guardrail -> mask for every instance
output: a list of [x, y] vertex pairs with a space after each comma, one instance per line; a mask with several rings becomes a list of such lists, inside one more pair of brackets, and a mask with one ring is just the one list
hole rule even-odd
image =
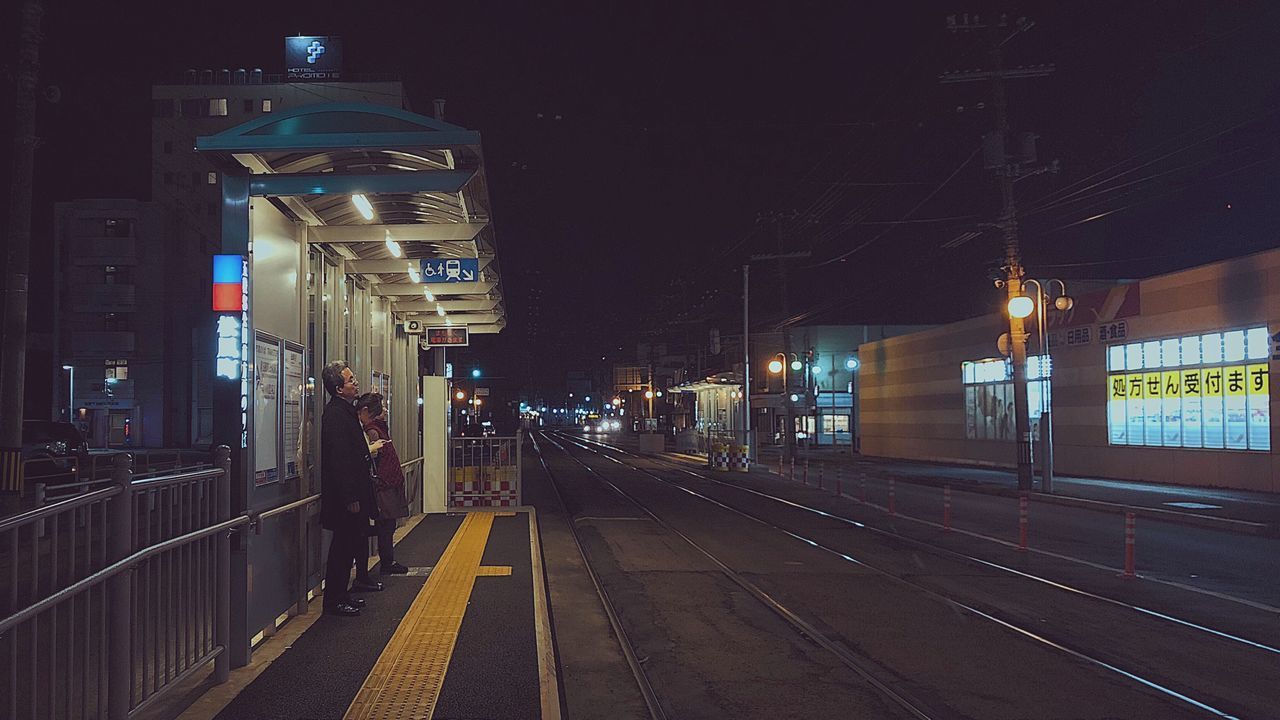
[[176, 684], [213, 661], [215, 680], [224, 681], [229, 674], [230, 590], [230, 532], [252, 521], [249, 515], [230, 516], [229, 449], [218, 448], [211, 468], [161, 476], [135, 477], [129, 454], [114, 456], [110, 487], [90, 491], [0, 521], [0, 575], [9, 581], [0, 604], [0, 706], [12, 717], [52, 718], [103, 717], [120, 720], [143, 710]]
[[448, 465], [450, 475], [448, 491], [448, 503], [450, 507], [516, 506], [522, 504], [521, 464], [522, 446], [521, 435], [507, 437], [466, 437], [450, 439]]
[[108, 486], [112, 483], [113, 458], [128, 452], [132, 457], [134, 477], [155, 476], [180, 469], [210, 468], [209, 453], [197, 450], [173, 449], [136, 452], [121, 451], [54, 458], [35, 458], [24, 460], [24, 482], [34, 490], [36, 505], [77, 493]]

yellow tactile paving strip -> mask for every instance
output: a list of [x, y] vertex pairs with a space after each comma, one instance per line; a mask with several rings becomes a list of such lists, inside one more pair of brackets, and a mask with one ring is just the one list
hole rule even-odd
[[480, 565], [494, 519], [494, 513], [480, 512], [467, 515], [374, 666], [345, 715], [347, 720], [428, 719], [432, 717], [477, 575], [510, 575], [511, 567]]
[[482, 577], [489, 576], [510, 576], [512, 573], [512, 566], [480, 566], [477, 571], [477, 575]]

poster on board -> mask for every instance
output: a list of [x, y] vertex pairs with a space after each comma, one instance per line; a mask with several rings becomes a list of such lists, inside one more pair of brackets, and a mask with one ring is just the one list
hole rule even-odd
[[299, 463], [304, 462], [300, 440], [303, 431], [304, 413], [303, 401], [306, 389], [303, 374], [303, 351], [286, 345], [283, 352], [284, 372], [283, 422], [283, 448], [285, 459], [285, 478], [289, 479], [299, 476]]
[[279, 480], [278, 455], [279, 409], [279, 385], [280, 347], [277, 341], [260, 336], [255, 339], [253, 400], [254, 456], [254, 485], [270, 484]]

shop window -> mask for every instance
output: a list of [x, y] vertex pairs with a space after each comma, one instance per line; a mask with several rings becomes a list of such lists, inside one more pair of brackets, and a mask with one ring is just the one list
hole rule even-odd
[[821, 430], [824, 435], [831, 435], [841, 433], [848, 433], [850, 430], [850, 416], [846, 414], [824, 414], [822, 417], [822, 426]]
[[[1111, 445], [1270, 451], [1269, 337], [1266, 326], [1111, 346], [1108, 350], [1108, 438]], [[1126, 360], [1122, 368], [1112, 361], [1121, 352]]]
[[[1013, 441], [1016, 435], [1016, 420], [1011, 362], [1003, 357], [962, 363], [962, 375], [966, 421], [966, 439]], [[1039, 423], [1043, 411], [1049, 409], [1050, 400], [1048, 380], [1053, 372], [1049, 356], [1032, 356], [1027, 358], [1027, 394], [1032, 438], [1038, 440], [1040, 435]]]

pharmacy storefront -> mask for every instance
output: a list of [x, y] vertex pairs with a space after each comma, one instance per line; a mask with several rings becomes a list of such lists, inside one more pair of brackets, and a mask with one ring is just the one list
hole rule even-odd
[[[1041, 348], [1034, 315], [1028, 322], [1028, 397], [1033, 446], [1039, 455], [1045, 422], [1051, 421], [1057, 474], [1280, 492], [1280, 473], [1273, 450], [1271, 370], [1280, 334], [1280, 251], [1268, 251], [1080, 295], [1073, 311], [1047, 313], [1049, 352]], [[874, 343], [861, 351], [863, 393], [859, 399], [864, 454], [1012, 468], [1016, 449], [1012, 367], [995, 347], [1008, 322], [1003, 315], [990, 315]]]

